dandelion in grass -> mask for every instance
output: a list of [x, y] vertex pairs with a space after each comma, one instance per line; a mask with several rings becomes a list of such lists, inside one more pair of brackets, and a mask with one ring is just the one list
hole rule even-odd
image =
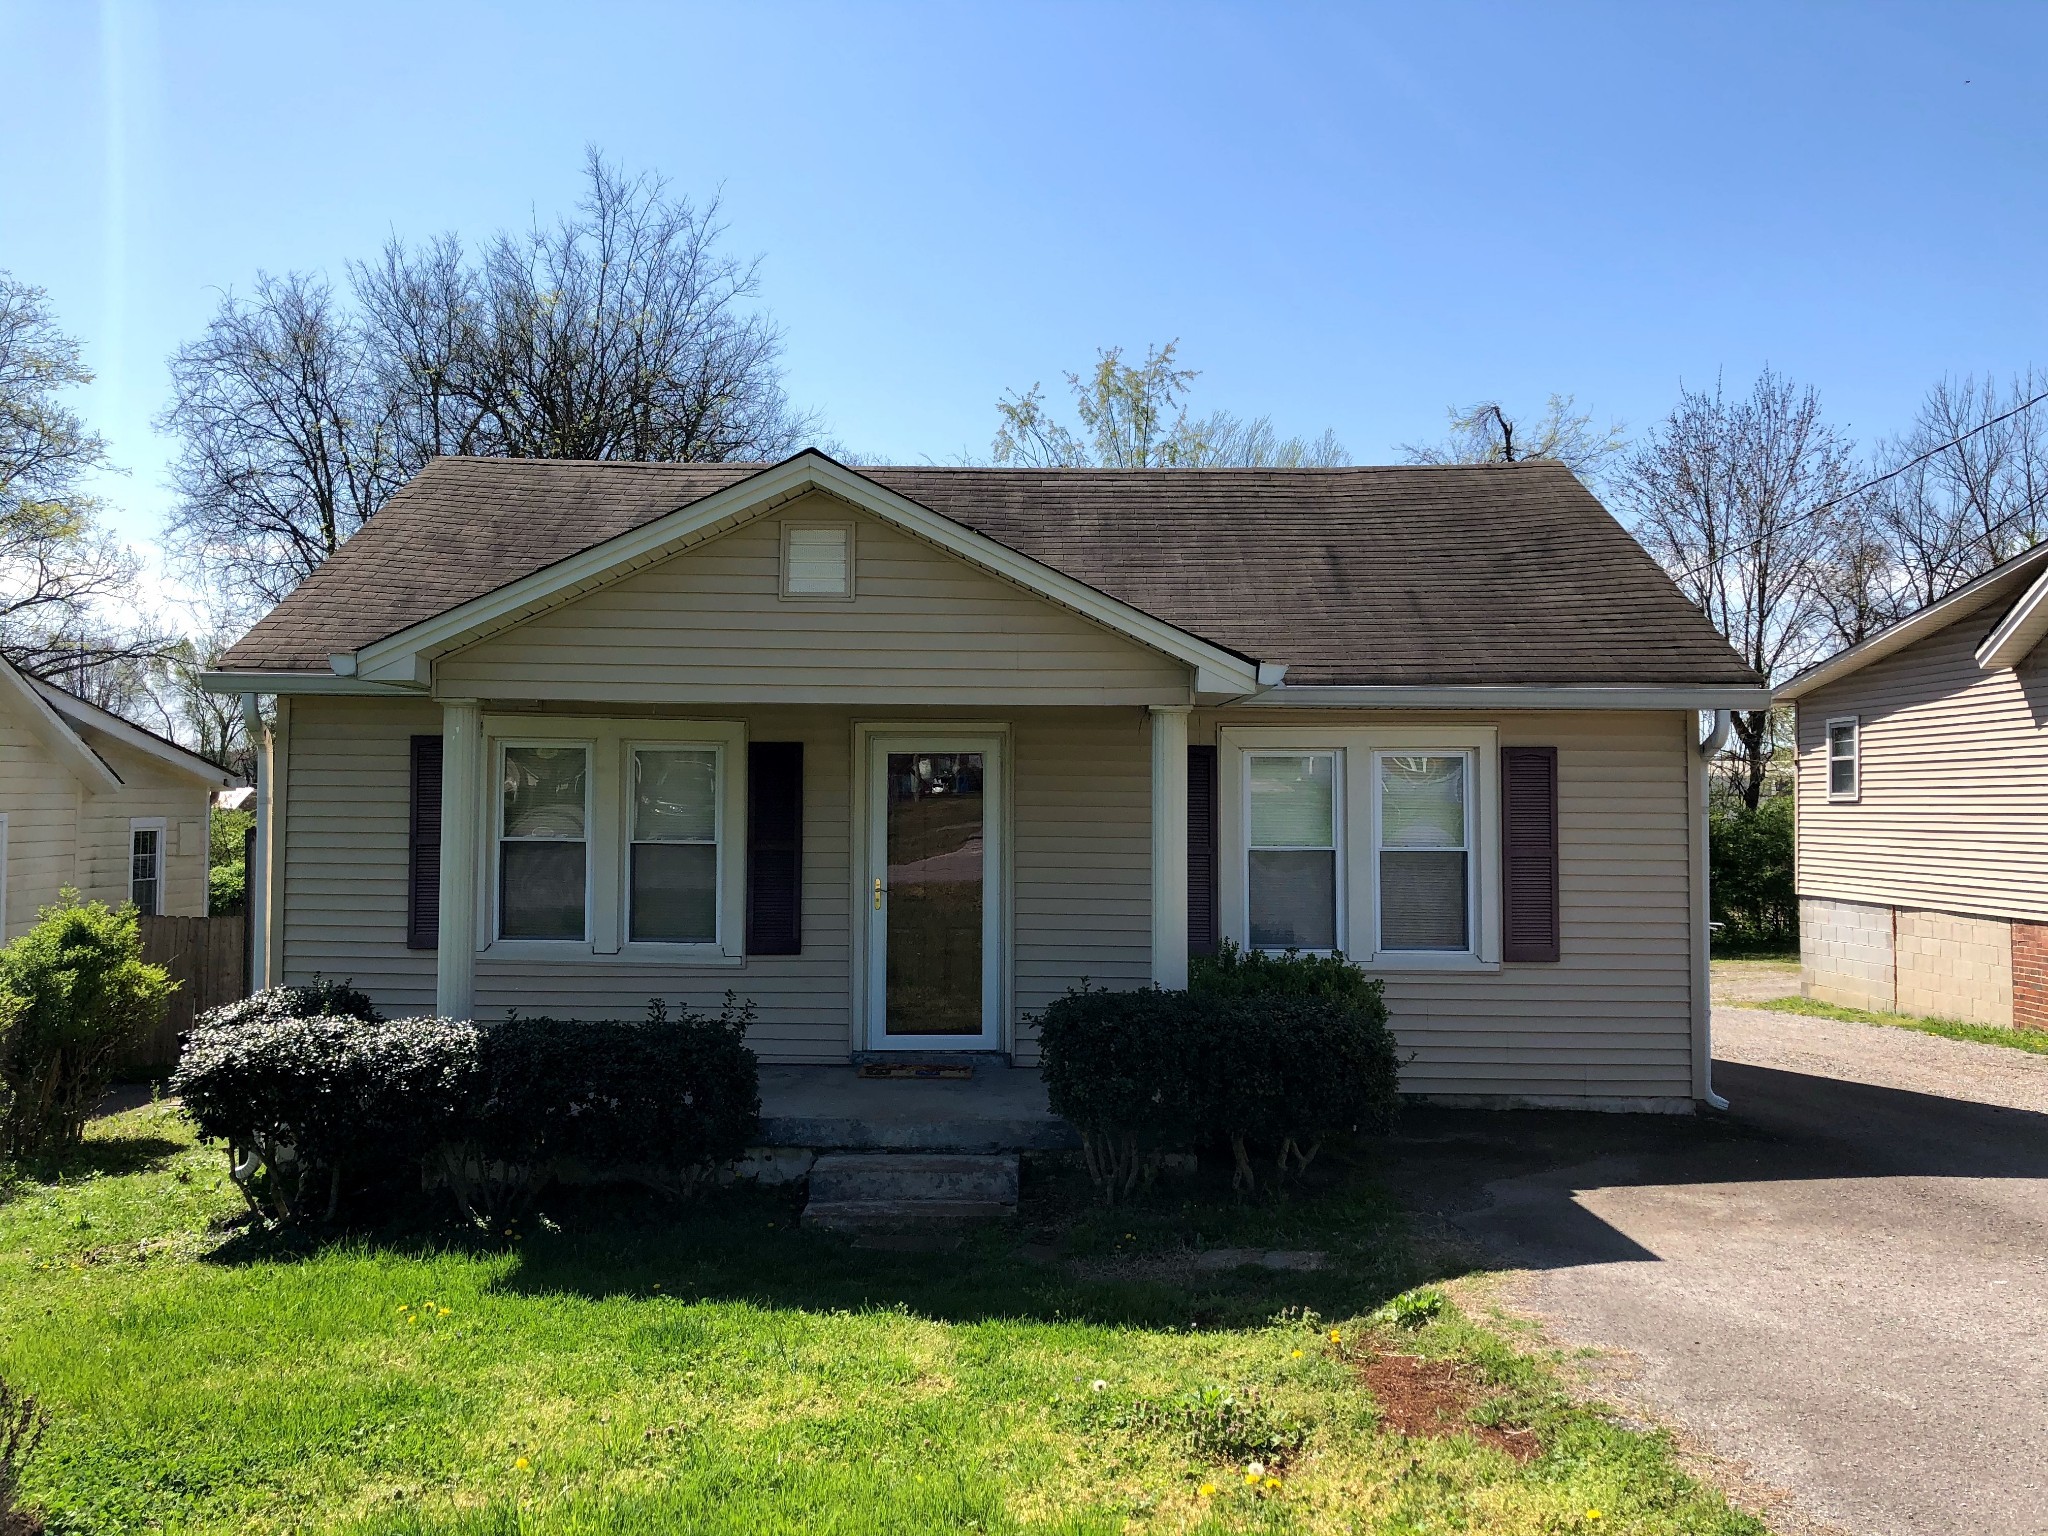
[[1304, 1357], [1304, 1353], [1300, 1348], [1292, 1349], [1290, 1358], [1298, 1360]]
[[1219, 1492], [1216, 1484], [1205, 1481], [1198, 1489], [1198, 1497], [1205, 1499], [1213, 1498]]
[[1269, 1475], [1262, 1480], [1261, 1486], [1268, 1490], [1278, 1490], [1283, 1486], [1280, 1477]]
[[1341, 1330], [1331, 1329], [1328, 1335], [1329, 1341], [1332, 1345], [1341, 1346], [1342, 1342]]
[[1103, 1379], [1098, 1378], [1093, 1381], [1090, 1388], [1095, 1392], [1099, 1393], [1106, 1390], [1108, 1383]]
[[530, 1470], [531, 1466], [530, 1460], [526, 1456], [521, 1456], [515, 1459], [514, 1467], [521, 1472]]
[[1600, 1521], [1603, 1517], [1602, 1511], [1596, 1508], [1589, 1508], [1585, 1513], [1585, 1518], [1590, 1521]]

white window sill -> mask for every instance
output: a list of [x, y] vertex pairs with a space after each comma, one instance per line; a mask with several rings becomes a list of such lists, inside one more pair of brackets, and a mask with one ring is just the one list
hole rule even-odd
[[599, 953], [588, 940], [566, 941], [500, 939], [480, 946], [476, 952], [478, 960], [567, 965], [640, 966], [655, 964], [680, 967], [713, 968], [737, 968], [744, 964], [746, 956], [724, 952], [715, 946], [647, 943], [628, 943], [615, 953]]
[[1500, 961], [1482, 959], [1470, 954], [1434, 954], [1427, 952], [1388, 952], [1355, 962], [1370, 974], [1397, 973], [1437, 974], [1442, 973], [1485, 974], [1500, 972]]

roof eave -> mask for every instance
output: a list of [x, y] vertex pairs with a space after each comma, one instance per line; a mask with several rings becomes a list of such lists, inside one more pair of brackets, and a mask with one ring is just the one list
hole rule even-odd
[[1772, 702], [1772, 690], [1761, 685], [1673, 682], [1630, 685], [1564, 683], [1554, 684], [1446, 685], [1305, 685], [1272, 687], [1240, 702], [1240, 707], [1285, 708], [1430, 708], [1592, 710], [1763, 709]]

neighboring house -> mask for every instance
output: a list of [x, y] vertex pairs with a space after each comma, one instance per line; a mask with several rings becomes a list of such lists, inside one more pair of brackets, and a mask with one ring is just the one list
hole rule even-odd
[[208, 909], [209, 797], [233, 780], [220, 766], [0, 660], [0, 906], [0, 930], [9, 939], [31, 927], [37, 912], [67, 888], [110, 904], [132, 902], [146, 914], [205, 915]]
[[1189, 953], [1220, 941], [1345, 951], [1386, 982], [1411, 1092], [1678, 1109], [1708, 1095], [1704, 785], [1697, 710], [1758, 706], [1768, 694], [1648, 557], [1566, 470], [1553, 465], [1170, 472], [848, 468], [809, 450], [775, 466], [437, 459], [227, 654], [208, 686], [278, 700], [259, 788], [259, 962], [267, 979], [350, 978], [387, 1010], [637, 1017], [651, 995], [711, 1007], [730, 988], [758, 1006], [753, 1044], [770, 1063], [842, 1063], [870, 1051], [985, 1051], [1035, 1061], [1034, 1013], [1071, 987], [1185, 984]]
[[1804, 988], [1808, 996], [1849, 1006], [1951, 1017], [1993, 1024], [2048, 1027], [2048, 658], [2035, 649], [2048, 630], [2048, 545], [2035, 547], [1881, 633], [1803, 672], [1778, 689], [1777, 698], [1796, 703], [1798, 756], [1797, 868]]

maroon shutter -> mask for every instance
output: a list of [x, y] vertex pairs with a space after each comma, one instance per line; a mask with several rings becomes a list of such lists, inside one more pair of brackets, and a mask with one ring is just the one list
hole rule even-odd
[[1220, 942], [1218, 886], [1218, 759], [1215, 745], [1196, 745], [1188, 747], [1188, 895], [1189, 949], [1191, 954], [1214, 954]]
[[801, 742], [753, 742], [748, 749], [747, 894], [746, 950], [749, 955], [791, 955], [801, 953], [802, 819], [803, 749]]
[[407, 948], [429, 950], [437, 948], [438, 934], [441, 840], [443, 740], [440, 736], [420, 735], [411, 737], [411, 786]]
[[1560, 929], [1557, 754], [1555, 747], [1506, 747], [1502, 748], [1503, 958], [1509, 962], [1556, 962], [1561, 958]]

